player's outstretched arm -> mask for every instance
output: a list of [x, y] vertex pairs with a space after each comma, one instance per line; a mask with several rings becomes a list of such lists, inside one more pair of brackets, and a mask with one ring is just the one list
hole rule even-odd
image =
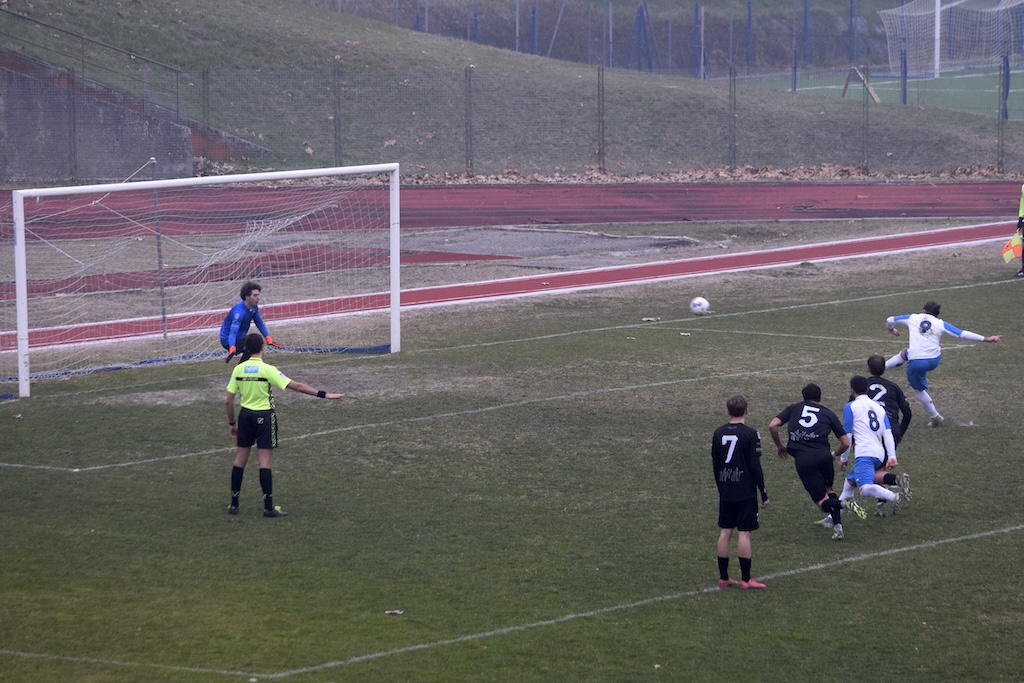
[[910, 315], [894, 315], [887, 318], [886, 323], [887, 330], [893, 335], [899, 337], [900, 333], [896, 326], [898, 324], [908, 324], [907, 321]]
[[290, 380], [286, 388], [302, 393], [320, 398], [333, 399], [341, 399], [345, 394], [337, 393], [329, 393], [325, 391], [316, 389], [307, 384], [294, 380]]

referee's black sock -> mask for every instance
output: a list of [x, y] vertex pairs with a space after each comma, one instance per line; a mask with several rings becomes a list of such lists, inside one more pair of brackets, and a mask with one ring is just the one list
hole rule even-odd
[[269, 468], [259, 468], [259, 476], [260, 484], [263, 492], [264, 504], [265, 510], [274, 510], [273, 495], [272, 470]]
[[244, 474], [244, 467], [233, 466], [231, 473], [231, 500], [230, 505], [233, 507], [238, 507], [239, 501], [239, 495]]
[[729, 557], [722, 557], [718, 556], [717, 560], [720, 577], [720, 579], [724, 580], [729, 578]]

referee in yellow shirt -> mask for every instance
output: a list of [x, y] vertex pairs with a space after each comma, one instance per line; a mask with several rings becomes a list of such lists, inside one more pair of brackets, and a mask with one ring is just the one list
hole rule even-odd
[[[233, 515], [238, 513], [239, 495], [244, 473], [253, 445], [258, 448], [259, 478], [263, 494], [265, 517], [282, 517], [288, 514], [273, 503], [272, 456], [278, 442], [277, 420], [272, 388], [289, 389], [320, 398], [339, 399], [343, 394], [326, 392], [289, 378], [282, 371], [263, 361], [264, 337], [257, 333], [250, 333], [245, 337], [243, 358], [233, 369], [227, 388], [226, 409], [231, 436], [236, 438], [237, 448], [231, 475], [231, 499], [228, 512]], [[236, 424], [234, 403], [236, 394], [240, 394], [240, 409]]]

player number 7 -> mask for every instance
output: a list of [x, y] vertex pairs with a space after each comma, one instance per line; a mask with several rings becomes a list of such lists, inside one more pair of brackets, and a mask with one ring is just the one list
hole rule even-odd
[[736, 445], [738, 442], [738, 437], [734, 435], [724, 435], [722, 438], [722, 445], [728, 447], [728, 452], [725, 461], [726, 464], [730, 463], [732, 457], [734, 453]]

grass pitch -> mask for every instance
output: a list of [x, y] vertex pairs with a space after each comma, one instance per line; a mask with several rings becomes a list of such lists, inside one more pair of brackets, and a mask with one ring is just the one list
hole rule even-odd
[[[1021, 285], [991, 245], [689, 279], [575, 294], [413, 311], [405, 316], [404, 352], [393, 357], [311, 359], [279, 354], [271, 359], [297, 379], [347, 395], [336, 403], [288, 393], [279, 399], [282, 444], [275, 457], [275, 498], [291, 516], [262, 519], [256, 472], [249, 466], [238, 517], [226, 515], [232, 448], [222, 412], [227, 369], [222, 362], [118, 372], [36, 385], [31, 399], [0, 404], [4, 433], [2, 463], [0, 681], [435, 681], [812, 680], [872, 653], [864, 673], [881, 680], [1018, 680], [1017, 644], [1024, 607], [1015, 570], [1024, 547], [1024, 517], [1014, 503], [1022, 484], [1016, 371], [1024, 355], [1024, 326], [1014, 307]], [[947, 320], [978, 333], [1006, 335], [998, 346], [946, 339], [943, 363], [929, 378], [946, 426], [930, 430], [919, 407], [899, 454], [916, 494], [899, 517], [848, 520], [843, 543], [829, 540], [790, 463], [776, 460], [766, 424], [810, 380], [822, 385], [825, 404], [840, 410], [848, 381], [873, 351], [892, 355], [904, 342], [885, 333], [886, 316], [917, 311], [928, 298], [940, 301]], [[711, 431], [725, 420], [724, 400], [737, 391], [751, 400], [750, 423], [762, 431], [771, 505], [754, 535], [754, 574], [769, 586], [759, 593], [715, 590], [716, 495], [708, 454]], [[716, 314], [694, 319], [686, 305], [695, 294], [709, 298]]]

